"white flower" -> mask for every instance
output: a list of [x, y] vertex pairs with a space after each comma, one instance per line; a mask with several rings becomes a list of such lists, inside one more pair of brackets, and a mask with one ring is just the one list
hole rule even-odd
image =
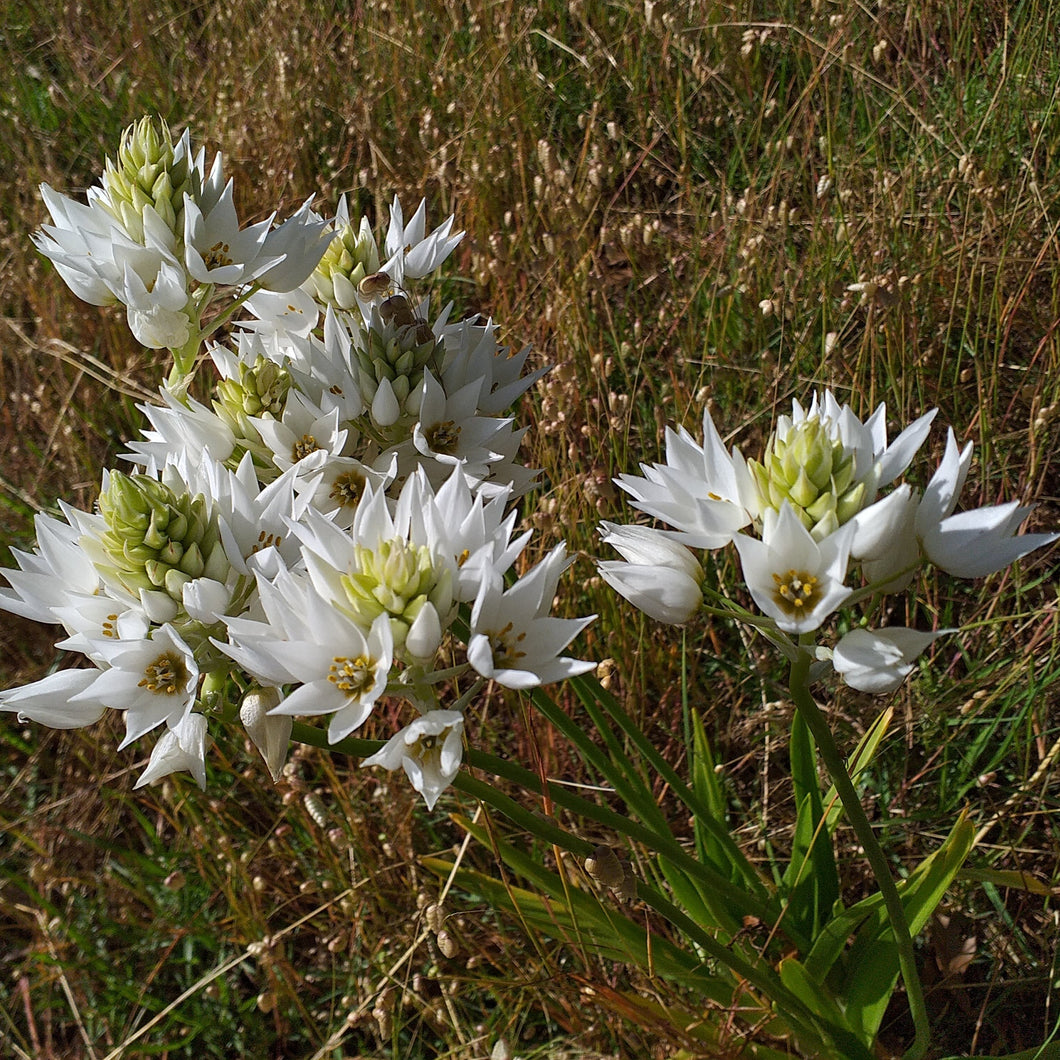
[[890, 447], [887, 443], [884, 405], [880, 404], [867, 422], [862, 423], [848, 406], [840, 407], [829, 391], [821, 401], [815, 393], [808, 410], [795, 401], [791, 416], [780, 416], [760, 461], [749, 461], [761, 508], [779, 510], [784, 501], [789, 502], [816, 540], [821, 540], [874, 500], [878, 486], [892, 480], [903, 471], [927, 435], [935, 411], [921, 417], [901, 434]]
[[880, 630], [854, 629], [841, 638], [832, 651], [832, 660], [834, 668], [848, 685], [858, 690], [876, 694], [888, 693], [897, 689], [912, 670], [916, 659], [923, 650], [939, 637], [956, 630], [946, 629], [933, 632], [924, 632], [904, 627], [889, 627]]
[[92, 648], [111, 668], [97, 674], [92, 684], [69, 698], [71, 704], [83, 704], [86, 710], [102, 706], [126, 711], [126, 733], [119, 750], [165, 721], [172, 730], [190, 712], [197, 693], [199, 670], [192, 651], [172, 626], [165, 625], [153, 631], [152, 638], [126, 641], [101, 639], [92, 643]]
[[668, 427], [666, 433], [666, 464], [640, 465], [645, 477], [621, 475], [614, 481], [633, 497], [634, 506], [675, 528], [673, 538], [691, 547], [710, 549], [724, 547], [758, 512], [754, 485], [742, 456], [735, 448], [730, 456], [726, 450], [709, 414], [706, 410], [703, 417], [704, 443], [699, 446], [683, 427], [675, 432]]
[[317, 471], [327, 455], [342, 456], [347, 443], [348, 430], [339, 428], [338, 408], [324, 413], [299, 392], [292, 390], [288, 396], [281, 420], [269, 417], [250, 417], [250, 421], [258, 431], [263, 441], [273, 454], [273, 461], [279, 469], [285, 470], [306, 461], [305, 467]]
[[[421, 471], [408, 478], [392, 510], [386, 495], [367, 484], [348, 534], [330, 521], [311, 513], [293, 530], [302, 541], [304, 563], [318, 593], [368, 628], [380, 614], [389, 614], [395, 650], [401, 655], [407, 633], [427, 602], [435, 609], [442, 630], [452, 622], [459, 550], [453, 555], [454, 541], [446, 527], [433, 491]], [[425, 643], [421, 638], [417, 643], [417, 656], [421, 659]]]
[[189, 298], [184, 273], [175, 263], [161, 258], [154, 276], [148, 274], [146, 278], [127, 264], [119, 298], [127, 307], [127, 320], [134, 337], [144, 346], [151, 349], [179, 349], [187, 344], [191, 336], [192, 323], [188, 315]]
[[236, 441], [234, 433], [216, 413], [190, 396], [186, 398], [186, 404], [164, 387], [160, 391], [164, 405], [143, 403], [136, 407], [147, 417], [154, 430], [142, 431], [142, 440], [129, 443], [130, 453], [125, 456], [150, 469], [164, 466], [174, 454], [180, 453], [191, 459], [201, 454], [221, 462], [226, 461], [234, 452]]
[[760, 609], [775, 620], [781, 630], [799, 634], [814, 630], [852, 594], [843, 584], [855, 527], [849, 522], [819, 542], [815, 541], [791, 506], [785, 501], [778, 514], [771, 509], [764, 513], [762, 541], [739, 533], [734, 539], [741, 561], [746, 582], [753, 598]]
[[202, 714], [190, 713], [177, 724], [162, 735], [152, 751], [148, 765], [135, 784], [134, 790], [176, 772], [186, 770], [190, 772], [202, 791], [206, 786], [205, 760], [207, 720]]
[[959, 453], [954, 434], [950, 428], [943, 460], [927, 487], [916, 514], [915, 526], [924, 552], [932, 563], [954, 576], [968, 578], [983, 577], [1002, 569], [1033, 550], [1055, 541], [1060, 535], [1053, 533], [1016, 535], [1016, 531], [1032, 509], [1013, 502], [953, 513], [970, 464], [972, 448], [971, 442]]
[[141, 639], [148, 634], [150, 623], [144, 611], [130, 599], [120, 599], [101, 591], [90, 595], [70, 593], [66, 604], [54, 608], [55, 619], [61, 622], [70, 635], [56, 644], [62, 650], [82, 652], [99, 665], [105, 665], [105, 661], [93, 647], [93, 642], [102, 639]]
[[95, 723], [104, 713], [107, 705], [97, 700], [85, 700], [76, 698], [87, 691], [100, 674], [96, 669], [71, 669], [51, 674], [41, 680], [13, 689], [0, 692], [0, 711], [16, 712], [20, 722], [31, 721], [58, 729], [82, 728]]
[[984, 577], [1006, 567], [1019, 558], [1056, 540], [1060, 535], [1054, 533], [1017, 535], [1016, 531], [1031, 511], [1032, 507], [1021, 507], [1015, 501], [1001, 505], [984, 507], [952, 515], [925, 532], [922, 543], [928, 558], [941, 569], [957, 577], [968, 578]]
[[505, 592], [493, 581], [484, 581], [472, 609], [467, 655], [469, 663], [481, 675], [509, 688], [525, 689], [575, 676], [595, 668], [595, 662], [578, 660], [558, 655], [596, 616], [570, 620], [549, 617], [548, 613], [555, 595], [559, 576], [570, 565], [562, 544]]
[[483, 582], [490, 581], [498, 588], [502, 587], [503, 575], [510, 569], [529, 542], [532, 532], [527, 530], [513, 541], [512, 536], [518, 517], [518, 511], [505, 512], [511, 491], [501, 488], [487, 499], [481, 490], [471, 488], [466, 477], [458, 467], [452, 473], [435, 493], [436, 525], [441, 539], [439, 547], [453, 561], [456, 568], [454, 591], [455, 600], [468, 603], [475, 599]]
[[46, 184], [41, 184], [40, 192], [55, 224], [43, 226], [32, 238], [39, 251], [51, 260], [60, 276], [77, 296], [90, 304], [100, 306], [113, 304], [116, 300], [115, 295], [101, 277], [96, 264], [100, 256], [109, 257], [109, 246], [124, 231], [102, 206], [95, 203], [86, 206], [56, 192]]
[[259, 591], [267, 622], [231, 618], [228, 629], [230, 643], [217, 645], [249, 672], [270, 685], [300, 682], [300, 686], [269, 711], [269, 715], [304, 716], [333, 715], [328, 731], [329, 742], [341, 740], [364, 723], [386, 686], [393, 659], [393, 642], [388, 615], [380, 615], [365, 634], [354, 620], [317, 594], [310, 585], [282, 572], [273, 585], [259, 578]]
[[203, 494], [211, 499], [213, 509], [218, 515], [221, 539], [225, 554], [238, 574], [262, 573], [272, 577], [281, 568], [295, 565], [301, 555], [297, 540], [288, 530], [288, 521], [302, 518], [310, 499], [296, 495], [296, 469], [289, 470], [263, 487], [256, 476], [252, 455], [248, 452], [243, 457], [235, 471], [203, 454], [195, 465], [184, 460], [174, 461], [178, 475], [191, 495]]
[[303, 284], [313, 272], [336, 232], [327, 230], [328, 222], [311, 211], [309, 198], [291, 217], [267, 233], [262, 250], [263, 257], [279, 259], [278, 263], [256, 276], [256, 282], [264, 289], [275, 292], [293, 292]]
[[514, 355], [496, 341], [497, 328], [490, 319], [480, 324], [477, 319], [462, 320], [454, 324], [446, 324], [447, 313], [443, 311], [434, 327], [435, 334], [441, 334], [445, 347], [445, 358], [440, 381], [447, 393], [454, 393], [469, 382], [479, 381], [481, 388], [477, 403], [479, 413], [488, 416], [502, 415], [531, 386], [550, 370], [548, 365], [522, 375], [531, 347], [526, 347]]
[[463, 238], [463, 231], [451, 234], [454, 218], [451, 216], [430, 234], [426, 236], [425, 200], [421, 200], [418, 208], [409, 223], [405, 225], [401, 205], [395, 196], [391, 209], [390, 222], [385, 241], [385, 253], [390, 256], [382, 271], [389, 273], [395, 280], [396, 285], [402, 286], [406, 279], [419, 279], [433, 271], [445, 261]]
[[459, 464], [473, 478], [481, 478], [488, 474], [490, 464], [500, 459], [502, 454], [495, 450], [491, 441], [509, 427], [511, 420], [476, 416], [481, 381], [473, 381], [449, 396], [429, 370], [424, 370], [423, 393], [418, 422], [414, 426], [413, 439], [416, 450], [424, 457], [450, 467]]
[[263, 332], [271, 331], [299, 337], [308, 337], [319, 321], [319, 309], [313, 297], [301, 289], [279, 292], [264, 289], [257, 291], [245, 301], [244, 307], [258, 319], [242, 319], [236, 322], [240, 328]]
[[368, 466], [351, 457], [330, 456], [320, 469], [300, 480], [303, 497], [318, 511], [329, 516], [340, 527], [350, 527], [365, 490], [369, 485], [375, 492], [384, 492], [397, 475], [397, 454], [391, 454], [388, 463], [380, 469]]
[[850, 557], [860, 562], [866, 579], [884, 592], [896, 592], [908, 587], [920, 562], [920, 548], [914, 525], [918, 499], [908, 484], [903, 484], [859, 512], [850, 521], [855, 528]]
[[80, 545], [81, 528], [40, 513], [34, 519], [38, 547], [30, 554], [13, 548], [12, 552], [21, 570], [5, 569], [4, 574], [10, 586], [9, 590], [0, 588], [0, 609], [46, 624], [58, 621], [52, 609], [68, 605], [72, 595], [90, 596], [96, 593], [100, 580], [97, 570]]
[[429, 809], [433, 808], [441, 792], [449, 786], [459, 769], [462, 757], [463, 716], [457, 711], [433, 710], [414, 721], [392, 737], [382, 749], [362, 762], [364, 766], [377, 765], [392, 771], [402, 766], [414, 788], [423, 795]]
[[190, 276], [204, 284], [234, 285], [249, 282], [281, 259], [281, 255], [264, 256], [263, 246], [272, 224], [272, 216], [244, 229], [240, 228], [233, 197], [233, 185], [231, 179], [222, 189], [221, 155], [217, 155], [208, 181], [198, 202], [186, 197], [184, 219], [185, 265]]
[[600, 561], [597, 569], [607, 583], [635, 606], [656, 620], [672, 624], [684, 624], [701, 608], [703, 571], [700, 565], [686, 547], [670, 539], [663, 531], [637, 526], [621, 526], [604, 521], [601, 525], [601, 539], [616, 549], [627, 561]]

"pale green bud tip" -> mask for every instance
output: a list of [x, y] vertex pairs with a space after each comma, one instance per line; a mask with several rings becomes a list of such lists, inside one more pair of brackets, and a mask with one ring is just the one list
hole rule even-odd
[[217, 384], [216, 391], [218, 399], [214, 407], [223, 418], [237, 421], [242, 416], [271, 416], [278, 419], [282, 416], [291, 384], [291, 377], [289, 371], [260, 354], [252, 366], [240, 363], [238, 379], [223, 379]]
[[365, 224], [351, 221], [340, 229], [336, 237], [332, 240], [311, 277], [311, 282], [317, 299], [325, 304], [347, 310], [355, 308], [357, 304], [356, 294], [364, 281], [376, 275], [380, 265], [377, 247], [369, 229]]
[[217, 518], [209, 512], [204, 496], [177, 495], [166, 485], [146, 475], [129, 476], [112, 471], [108, 490], [100, 496], [99, 507], [108, 529], [102, 534], [102, 544], [113, 573], [133, 592], [143, 589], [163, 589], [179, 603], [184, 586], [189, 580], [205, 576], [222, 580], [228, 575], [229, 565], [221, 544]]
[[107, 160], [102, 180], [106, 195], [103, 201], [112, 214], [136, 241], [143, 242], [143, 210], [152, 207], [179, 239], [183, 230], [183, 197], [186, 191], [193, 194], [197, 191], [187, 155], [182, 153], [178, 156], [168, 125], [163, 120], [146, 116], [123, 131], [116, 161]]
[[829, 424], [814, 416], [774, 433], [767, 446], [762, 462], [752, 460], [748, 462], [763, 507], [780, 510], [785, 501], [790, 504], [804, 525], [817, 539], [821, 539], [854, 516], [865, 503], [865, 487], [863, 482], [854, 483], [856, 471], [854, 453], [848, 454]]
[[376, 551], [357, 545], [355, 549], [355, 563], [349, 572], [341, 577], [341, 583], [352, 613], [368, 627], [380, 614], [389, 614], [395, 647], [404, 646], [409, 630], [426, 604], [431, 603], [439, 614], [447, 613], [452, 595], [452, 576], [447, 568], [436, 570], [430, 549], [425, 546], [417, 546], [402, 540], [383, 542]]

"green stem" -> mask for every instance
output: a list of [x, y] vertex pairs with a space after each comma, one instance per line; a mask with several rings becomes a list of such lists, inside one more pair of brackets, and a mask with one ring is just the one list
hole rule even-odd
[[900, 968], [915, 1029], [914, 1042], [901, 1060], [919, 1060], [926, 1052], [930, 1039], [930, 1031], [922, 987], [917, 973], [914, 949], [907, 916], [885, 855], [875, 836], [833, 737], [827, 720], [809, 692], [808, 682], [811, 653], [804, 648], [791, 666], [790, 691], [798, 711], [812, 734], [850, 822], [870, 864], [885, 905], [898, 950]]

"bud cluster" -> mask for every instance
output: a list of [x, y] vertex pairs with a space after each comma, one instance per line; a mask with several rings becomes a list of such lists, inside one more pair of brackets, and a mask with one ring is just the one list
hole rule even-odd
[[857, 480], [856, 454], [848, 451], [834, 429], [834, 425], [815, 415], [795, 424], [785, 417], [769, 440], [762, 461], [748, 460], [748, 467], [753, 475], [762, 507], [780, 511], [785, 502], [791, 505], [801, 522], [816, 540], [821, 540], [855, 515], [863, 505], [866, 494], [865, 482]]
[[178, 242], [183, 239], [185, 194], [196, 196], [200, 191], [201, 175], [189, 158], [189, 141], [186, 136], [174, 144], [168, 124], [145, 117], [123, 132], [116, 160], [107, 160], [101, 182], [104, 191], [98, 200], [136, 242], [145, 243], [144, 210], [150, 206]]
[[109, 477], [109, 486], [99, 497], [99, 507], [107, 528], [100, 539], [111, 566], [109, 571], [131, 592], [162, 589], [180, 604], [185, 584], [204, 577], [223, 582], [231, 568], [221, 544], [218, 520], [204, 496], [177, 495], [163, 483], [142, 474], [130, 476], [113, 470]]

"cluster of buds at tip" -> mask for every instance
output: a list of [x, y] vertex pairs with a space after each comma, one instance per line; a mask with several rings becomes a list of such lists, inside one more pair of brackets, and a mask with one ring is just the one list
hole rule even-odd
[[[353, 570], [341, 576], [341, 583], [352, 614], [367, 628], [380, 614], [388, 614], [395, 651], [403, 648], [408, 640], [410, 631], [418, 620], [418, 630], [447, 618], [453, 602], [452, 574], [446, 565], [436, 569], [430, 549], [398, 540], [384, 541], [375, 551], [358, 545], [355, 550], [358, 563]], [[437, 647], [436, 638], [424, 629], [430, 649], [431, 654]], [[427, 654], [417, 641], [415, 655], [421, 657]], [[421, 616], [426, 607], [429, 613]]]
[[357, 293], [365, 279], [378, 274], [380, 263], [377, 245], [366, 218], [362, 217], [357, 225], [352, 221], [341, 226], [309, 279], [309, 287], [314, 297], [322, 304], [344, 310], [352, 310], [358, 307]]
[[103, 548], [117, 578], [131, 592], [162, 590], [180, 604], [184, 585], [193, 579], [203, 577], [224, 581], [231, 569], [221, 544], [217, 518], [209, 512], [205, 496], [175, 495], [167, 485], [145, 475], [127, 476], [114, 470], [110, 475], [109, 488], [99, 497], [99, 507], [108, 529], [101, 535]]
[[262, 441], [259, 432], [251, 421], [250, 417], [270, 417], [278, 420], [282, 417], [292, 382], [290, 371], [266, 357], [259, 354], [254, 364], [238, 363], [238, 377], [222, 378], [216, 385], [213, 409], [231, 430], [243, 448], [250, 450], [266, 467], [270, 465], [269, 451]]
[[783, 418], [769, 441], [762, 462], [748, 460], [763, 509], [770, 508], [779, 512], [784, 502], [789, 502], [803, 524], [816, 540], [822, 540], [856, 514], [864, 504], [866, 492], [864, 481], [855, 481], [857, 471], [854, 453], [848, 453], [842, 442], [818, 416], [811, 416], [797, 424]]
[[444, 347], [427, 322], [415, 316], [404, 294], [394, 294], [373, 307], [370, 324], [361, 342], [355, 349], [359, 384], [366, 401], [370, 405], [373, 423], [380, 429], [407, 430], [417, 417], [421, 403], [424, 369], [430, 369], [436, 375], [440, 373]]
[[198, 195], [198, 174], [190, 164], [187, 139], [182, 139], [175, 146], [167, 124], [146, 116], [123, 133], [116, 161], [107, 160], [102, 180], [104, 192], [99, 201], [124, 228], [133, 241], [145, 243], [143, 211], [150, 206], [180, 242], [183, 238], [184, 194]]

